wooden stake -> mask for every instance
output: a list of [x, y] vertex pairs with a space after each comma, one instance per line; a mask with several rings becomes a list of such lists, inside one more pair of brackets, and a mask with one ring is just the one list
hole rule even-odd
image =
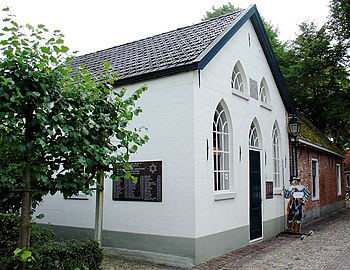
[[104, 188], [104, 172], [100, 169], [98, 176], [97, 186], [96, 193], [96, 199], [95, 220], [95, 231], [94, 238], [102, 247], [102, 238], [103, 218], [103, 208]]

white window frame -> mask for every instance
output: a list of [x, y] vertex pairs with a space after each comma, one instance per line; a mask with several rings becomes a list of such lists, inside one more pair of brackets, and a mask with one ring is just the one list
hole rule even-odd
[[270, 95], [268, 86], [266, 82], [265, 78], [263, 78], [260, 83], [259, 91], [259, 95], [260, 107], [261, 107], [269, 111], [273, 111], [271, 110], [273, 109], [270, 103]]
[[249, 136], [249, 146], [254, 148], [258, 149], [260, 148], [260, 144], [258, 131], [256, 126], [254, 122], [253, 121], [250, 127]]
[[244, 85], [243, 76], [242, 72], [239, 66], [238, 67], [238, 63], [236, 63], [234, 67], [232, 72], [231, 83], [231, 88], [232, 88], [243, 93], [245, 93]]
[[268, 101], [268, 92], [267, 94], [268, 89], [264, 79], [263, 79], [260, 84], [259, 94], [259, 98], [261, 102], [266, 104], [270, 103]]
[[232, 94], [244, 100], [249, 101], [250, 97], [248, 91], [248, 85], [245, 73], [240, 61], [237, 61], [233, 68], [231, 76], [231, 90]]
[[220, 104], [216, 107], [215, 114], [213, 121], [213, 151], [214, 173], [214, 192], [225, 191], [229, 191], [230, 189], [230, 136], [229, 132], [228, 119], [225, 112], [224, 107]]
[[274, 188], [281, 188], [281, 148], [280, 137], [278, 128], [276, 124], [274, 124], [272, 135], [272, 140], [273, 168], [273, 178]]
[[342, 194], [341, 183], [341, 165], [338, 163], [336, 163], [336, 172], [337, 188], [337, 195], [341, 195]]
[[[317, 159], [311, 159], [311, 177], [312, 191], [311, 189], [312, 196], [312, 200], [318, 200], [319, 198], [319, 160]], [[312, 165], [316, 164], [315, 169], [315, 176], [314, 174], [314, 169], [313, 171], [314, 166]], [[315, 180], [314, 178], [315, 177]]]

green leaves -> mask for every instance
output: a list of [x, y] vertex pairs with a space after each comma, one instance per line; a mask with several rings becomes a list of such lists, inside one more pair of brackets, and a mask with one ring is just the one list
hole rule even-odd
[[48, 54], [50, 53], [50, 48], [48, 47], [40, 47], [41, 52]]
[[350, 145], [350, 113], [346, 111], [348, 107], [347, 105], [350, 101], [350, 82], [347, 71], [343, 63], [346, 52], [342, 46], [339, 46], [332, 35], [328, 24], [318, 28], [315, 23], [305, 22], [300, 24], [300, 32], [295, 40], [290, 43], [289, 49], [284, 60], [282, 69], [296, 106], [298, 110], [323, 132], [328, 138], [332, 138], [335, 143], [340, 147], [345, 147]]
[[128, 177], [127, 166], [130, 154], [136, 153], [139, 147], [148, 141], [148, 137], [142, 134], [143, 129], [130, 129], [130, 122], [143, 111], [134, 104], [148, 88], [144, 86], [126, 95], [126, 89], [116, 89], [112, 86], [119, 76], [112, 72], [112, 66], [107, 62], [103, 62], [103, 67], [98, 78], [82, 67], [72, 69], [67, 61], [75, 56], [68, 55], [69, 49], [64, 43], [63, 35], [58, 29], [51, 34], [42, 23], [35, 27], [30, 25], [22, 26], [14, 21], [12, 15], [5, 18], [6, 27], [0, 31], [0, 51], [4, 52], [0, 66], [0, 185], [5, 185], [9, 188], [23, 188], [23, 163], [30, 164], [31, 175], [30, 186], [37, 191], [31, 194], [38, 200], [47, 193], [54, 194], [60, 190], [66, 198], [81, 191], [89, 193], [89, 187], [95, 185], [98, 170], [108, 171], [118, 164], [122, 164], [120, 171]]
[[27, 249], [16, 248], [16, 249], [14, 252], [14, 258], [18, 259], [21, 262], [25, 262], [27, 267], [30, 268], [36, 261], [31, 251]]

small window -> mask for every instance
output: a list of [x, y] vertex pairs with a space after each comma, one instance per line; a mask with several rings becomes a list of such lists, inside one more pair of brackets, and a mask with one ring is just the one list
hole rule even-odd
[[336, 171], [337, 187], [337, 195], [341, 195], [341, 168], [340, 164], [336, 164]]
[[231, 77], [231, 88], [238, 91], [236, 91], [239, 95], [239, 93], [243, 93], [247, 95], [247, 82], [244, 70], [240, 62], [239, 60], [234, 66]]
[[237, 64], [234, 67], [231, 80], [231, 88], [235, 89], [241, 92], [244, 92], [244, 86], [242, 74]]
[[259, 139], [257, 129], [254, 123], [252, 123], [250, 128], [249, 137], [249, 146], [259, 148], [260, 144], [259, 146]]
[[262, 79], [261, 83], [260, 84], [260, 88], [259, 93], [260, 101], [266, 104], [268, 104], [268, 90], [267, 85], [265, 79]]
[[216, 109], [213, 122], [213, 149], [214, 171], [214, 191], [220, 191], [229, 190], [230, 167], [229, 138], [228, 123], [226, 115], [223, 108], [220, 103]]
[[281, 157], [280, 150], [280, 139], [277, 127], [275, 123], [273, 130], [272, 138], [273, 138], [272, 142], [273, 148], [273, 178], [274, 186], [276, 187], [280, 187], [281, 185], [281, 162], [280, 155]]
[[317, 199], [319, 198], [319, 165], [318, 160], [314, 159], [312, 159], [312, 164], [311, 168], [312, 176], [312, 198], [316, 200]]
[[346, 177], [347, 183], [348, 188], [350, 185], [350, 175], [347, 175]]

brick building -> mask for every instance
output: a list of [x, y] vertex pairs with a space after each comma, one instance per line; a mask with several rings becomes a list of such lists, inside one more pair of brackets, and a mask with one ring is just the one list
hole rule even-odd
[[304, 221], [307, 222], [326, 215], [341, 208], [345, 207], [345, 194], [346, 184], [343, 176], [344, 166], [343, 162], [344, 158], [342, 151], [336, 147], [315, 127], [306, 119], [301, 117], [302, 124], [300, 134], [298, 140], [298, 172], [304, 186], [308, 188], [311, 193], [311, 197], [304, 209]]
[[344, 177], [346, 185], [346, 186], [349, 190], [350, 186], [350, 148], [345, 150], [344, 169]]

